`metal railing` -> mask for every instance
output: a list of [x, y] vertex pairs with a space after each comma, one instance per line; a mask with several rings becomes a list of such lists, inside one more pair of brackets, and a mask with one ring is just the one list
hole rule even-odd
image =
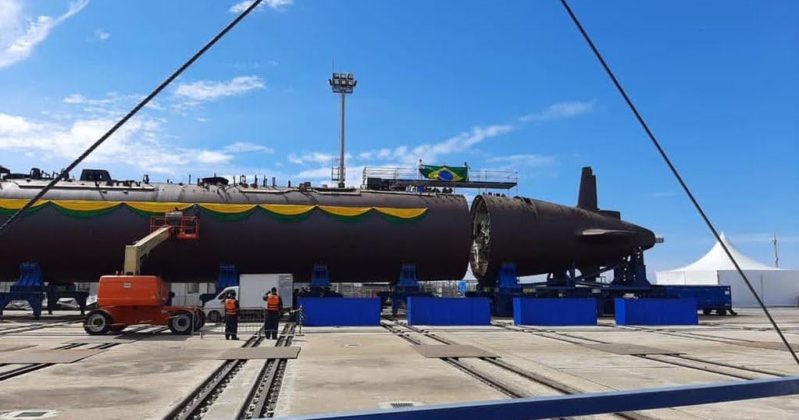
[[365, 180], [369, 177], [387, 179], [421, 179], [421, 176], [416, 168], [401, 168], [379, 167], [365, 167], [363, 170], [363, 179]]
[[[266, 309], [244, 309], [240, 311], [238, 319], [238, 324], [237, 335], [260, 334], [265, 324], [266, 314]], [[226, 325], [224, 316], [216, 322], [206, 319], [205, 326], [199, 331], [203, 334], [224, 334]], [[280, 319], [280, 324], [288, 322], [296, 322], [301, 324], [302, 313], [300, 308], [295, 310], [285, 310]]]
[[[377, 178], [393, 180], [406, 179], [420, 180], [424, 179], [417, 168], [401, 167], [365, 167], [363, 170], [363, 177], [364, 183], [367, 178]], [[479, 170], [469, 168], [468, 175], [468, 180], [474, 182], [509, 182], [518, 183], [518, 172], [506, 170], [487, 170], [483, 169]]]

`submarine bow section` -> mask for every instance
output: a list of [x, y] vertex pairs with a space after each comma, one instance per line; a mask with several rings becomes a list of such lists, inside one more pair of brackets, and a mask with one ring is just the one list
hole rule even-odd
[[[309, 281], [315, 265], [327, 265], [331, 282], [397, 282], [403, 264], [414, 264], [419, 281], [462, 279], [467, 267], [471, 240], [469, 208], [464, 196], [448, 194], [419, 194], [357, 190], [280, 190], [242, 186], [124, 183], [111, 185], [70, 181], [60, 183], [46, 195], [45, 201], [31, 209], [3, 235], [0, 256], [0, 281], [15, 279], [21, 262], [38, 262], [48, 281], [96, 281], [100, 275], [114, 273], [122, 267], [125, 246], [149, 234], [151, 217], [176, 208], [200, 218], [199, 240], [170, 240], [158, 247], [144, 261], [143, 272], [159, 275], [169, 281], [214, 281], [221, 264], [234, 264], [240, 273], [292, 273], [297, 282]], [[0, 181], [0, 223], [40, 190], [45, 182], [28, 180]]]
[[573, 266], [583, 273], [590, 273], [602, 267], [618, 263], [637, 249], [648, 249], [655, 245], [655, 234], [648, 229], [620, 220], [618, 212], [590, 210], [521, 197], [508, 197], [492, 195], [478, 195], [473, 202], [471, 211], [473, 242], [470, 261], [471, 270], [482, 286], [495, 286], [500, 268], [505, 263], [515, 264], [517, 275], [521, 276], [564, 272]]

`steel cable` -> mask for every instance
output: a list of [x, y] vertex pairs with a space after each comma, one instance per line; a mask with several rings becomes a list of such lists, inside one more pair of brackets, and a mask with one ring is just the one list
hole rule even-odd
[[66, 176], [79, 164], [144, 107], [190, 66], [212, 47], [264, 0], [255, 0], [251, 5], [228, 24], [189, 59], [185, 62], [133, 108], [121, 119], [96, 141], [68, 166], [56, 176], [30, 200], [3, 223], [0, 227], [0, 237], [10, 225], [21, 215], [29, 209], [62, 179]]
[[560, 0], [562, 5], [604, 69], [647, 135], [670, 170], [677, 180], [699, 214], [743, 279], [777, 333], [796, 363], [799, 364], [799, 358], [765, 305], [761, 298], [757, 293], [746, 275], [720, 236], [717, 230], [706, 214], [651, 130], [603, 57], [567, 2], [567, 0]]

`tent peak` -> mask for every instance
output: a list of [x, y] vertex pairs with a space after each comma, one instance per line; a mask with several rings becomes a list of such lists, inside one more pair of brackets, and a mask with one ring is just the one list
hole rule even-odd
[[717, 241], [709, 251], [702, 257], [689, 265], [668, 271], [705, 271], [734, 270], [735, 267], [727, 254], [724, 250], [723, 243], [735, 259], [741, 269], [746, 270], [780, 270], [779, 269], [759, 262], [747, 256], [738, 250], [730, 241], [723, 231], [720, 235], [721, 242]]

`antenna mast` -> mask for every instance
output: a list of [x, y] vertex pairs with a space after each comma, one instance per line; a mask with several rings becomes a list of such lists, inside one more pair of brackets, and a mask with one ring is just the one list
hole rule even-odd
[[773, 238], [772, 242], [774, 250], [774, 263], [776, 268], [779, 268], [779, 263], [778, 246], [778, 242], [776, 233], [775, 232]]

